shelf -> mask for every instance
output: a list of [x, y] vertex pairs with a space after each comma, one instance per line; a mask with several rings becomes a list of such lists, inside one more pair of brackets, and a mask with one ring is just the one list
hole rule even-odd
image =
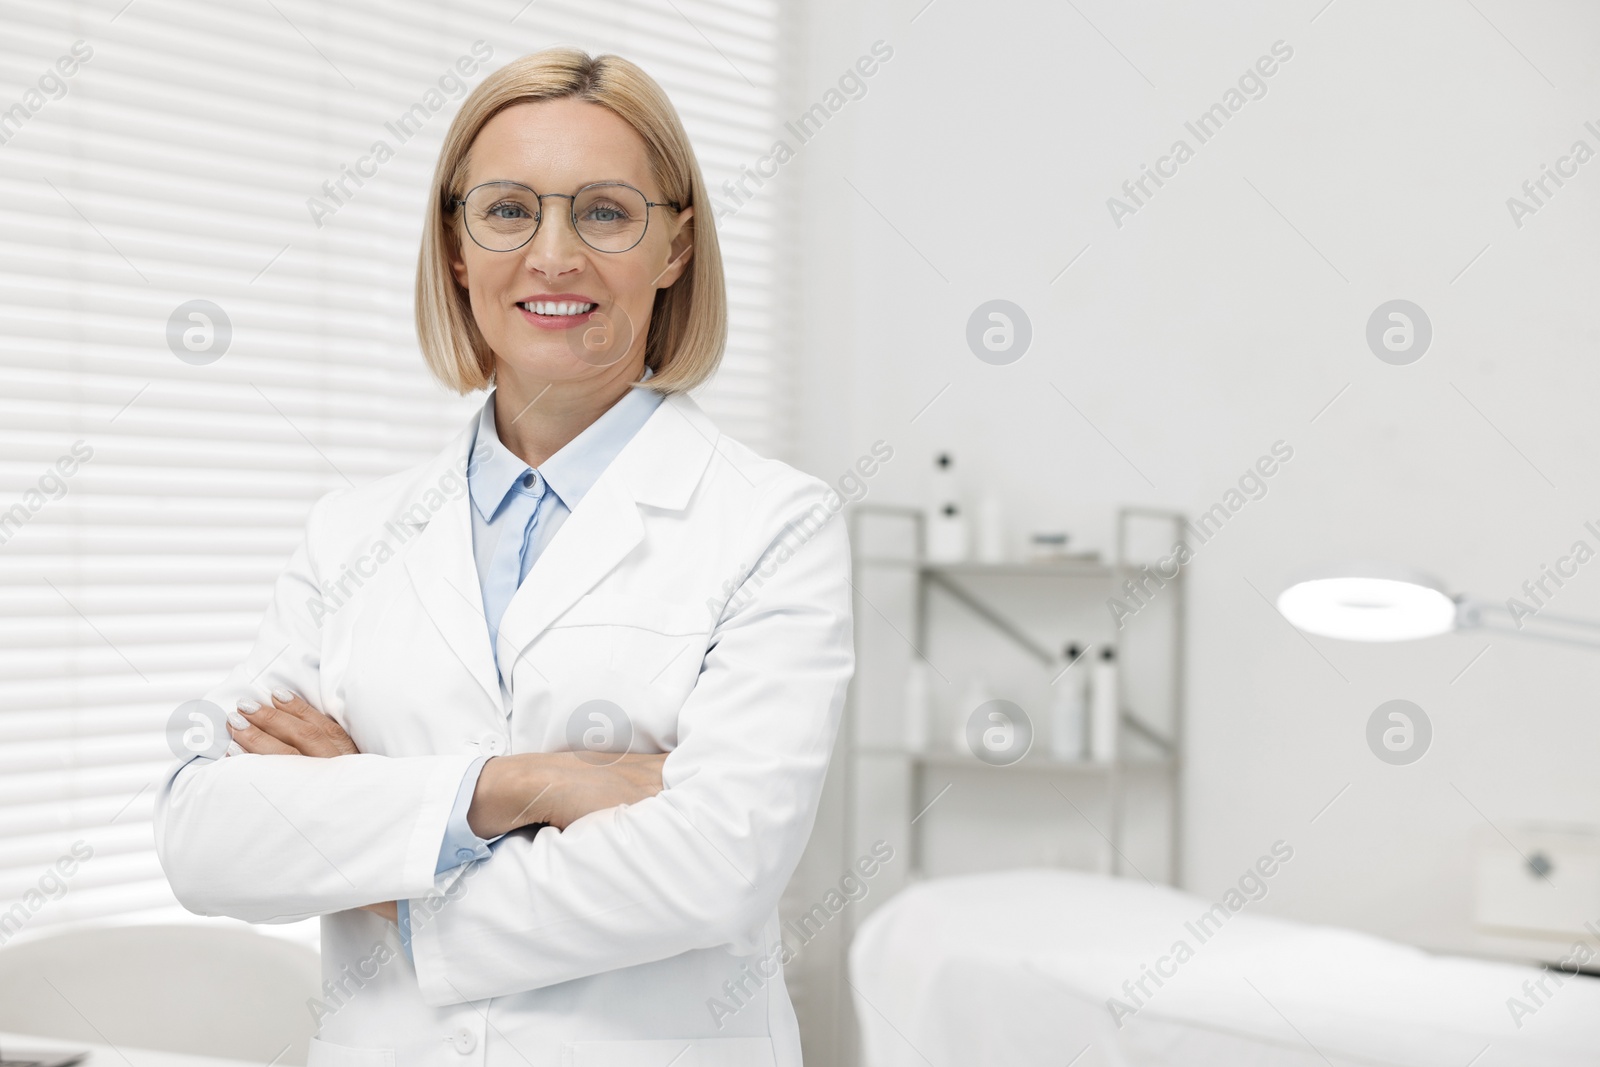
[[865, 565], [902, 567], [928, 573], [967, 577], [995, 576], [1072, 577], [1108, 577], [1113, 575], [1114, 568], [1100, 560], [1096, 553], [1058, 559], [1035, 561], [1014, 561], [990, 563], [969, 561], [943, 563], [911, 558], [872, 556], [861, 557], [859, 562]]
[[864, 756], [897, 757], [932, 767], [967, 769], [1027, 770], [1057, 773], [1078, 773], [1101, 774], [1116, 770], [1163, 770], [1172, 768], [1172, 760], [1165, 758], [1126, 760], [1113, 763], [1090, 760], [1064, 760], [1031, 752], [1016, 763], [1005, 765], [988, 764], [972, 755], [948, 750], [915, 751], [901, 748], [885, 747], [863, 747], [857, 749], [857, 754]]

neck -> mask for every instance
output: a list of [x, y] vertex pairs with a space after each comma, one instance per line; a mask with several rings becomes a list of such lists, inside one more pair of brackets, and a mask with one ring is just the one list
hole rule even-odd
[[502, 444], [531, 467], [537, 468], [601, 416], [626, 393], [643, 372], [643, 365], [627, 359], [595, 377], [577, 381], [541, 379], [520, 374], [502, 362], [497, 365], [495, 376], [494, 416], [497, 434]]

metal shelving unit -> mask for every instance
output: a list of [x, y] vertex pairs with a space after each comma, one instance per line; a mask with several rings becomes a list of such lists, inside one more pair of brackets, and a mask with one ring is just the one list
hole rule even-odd
[[[1154, 773], [1167, 776], [1170, 854], [1168, 867], [1173, 885], [1181, 884], [1183, 711], [1184, 579], [1181, 569], [1175, 578], [1166, 578], [1164, 595], [1172, 598], [1169, 728], [1164, 731], [1151, 726], [1138, 711], [1125, 705], [1120, 709], [1120, 736], [1113, 761], [1061, 760], [1035, 750], [1016, 763], [1003, 767], [992, 766], [969, 754], [935, 749], [920, 751], [890, 747], [865, 747], [857, 745], [858, 694], [852, 684], [842, 725], [845, 741], [845, 859], [854, 855], [858, 766], [863, 757], [904, 759], [909, 765], [909, 803], [913, 811], [926, 788], [929, 772], [981, 772], [994, 777], [996, 788], [1003, 788], [1004, 773], [1082, 775], [1102, 779], [1109, 818], [1105, 867], [1112, 875], [1122, 874], [1126, 785], [1130, 776]], [[1128, 525], [1132, 518], [1152, 518], [1172, 522], [1176, 540], [1183, 540], [1187, 521], [1181, 513], [1142, 508], [1120, 508], [1117, 521], [1117, 558], [1109, 563], [1087, 556], [1035, 562], [937, 563], [925, 559], [925, 514], [916, 508], [862, 504], [849, 515], [852, 546], [861, 545], [861, 524], [866, 517], [897, 518], [914, 522], [914, 557], [856, 556], [855, 567], [898, 567], [915, 571], [914, 647], [919, 655], [929, 645], [931, 592], [939, 591], [1046, 666], [1060, 664], [1060, 658], [1009, 618], [1003, 606], [973, 590], [995, 576], [1091, 580], [1097, 597], [1117, 595], [1123, 580], [1143, 570], [1128, 558]], [[920, 874], [922, 857], [921, 835], [914, 826], [908, 844], [910, 869]], [[1125, 756], [1132, 735], [1141, 739], [1156, 755], [1132, 760]], [[1135, 638], [1133, 626], [1121, 632], [1119, 642], [1125, 645]], [[863, 651], [858, 627], [856, 651], [859, 664]]]

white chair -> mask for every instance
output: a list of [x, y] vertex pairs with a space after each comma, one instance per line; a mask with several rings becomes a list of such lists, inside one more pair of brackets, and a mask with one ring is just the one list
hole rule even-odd
[[76, 927], [16, 941], [0, 949], [0, 1031], [276, 1064], [305, 1064], [308, 1040], [318, 1028], [306, 1001], [320, 995], [320, 961], [313, 949], [245, 928], [192, 924]]

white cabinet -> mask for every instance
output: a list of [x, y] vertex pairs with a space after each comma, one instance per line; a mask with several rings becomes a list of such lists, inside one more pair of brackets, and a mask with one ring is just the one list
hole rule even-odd
[[1476, 840], [1475, 922], [1484, 933], [1568, 939], [1600, 937], [1600, 835], [1582, 830], [1513, 824], [1504, 826], [1506, 837], [1488, 827], [1481, 827]]

